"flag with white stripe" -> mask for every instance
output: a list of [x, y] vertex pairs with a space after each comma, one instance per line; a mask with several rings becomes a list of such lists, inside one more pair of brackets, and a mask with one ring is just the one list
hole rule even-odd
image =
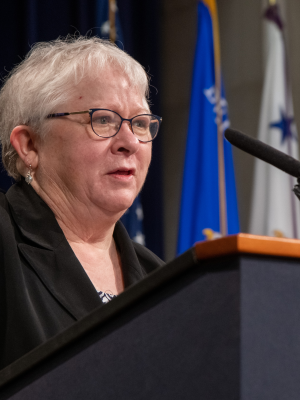
[[[297, 159], [299, 158], [297, 133], [294, 119], [292, 97], [288, 73], [286, 52], [283, 31], [283, 24], [280, 16], [278, 4], [267, 7], [264, 17], [265, 21], [266, 47], [265, 53], [266, 57], [266, 65], [258, 134], [258, 139], [287, 154]], [[256, 159], [254, 174], [254, 185], [250, 223], [250, 232], [254, 234], [295, 238], [300, 238], [300, 223], [299, 202], [291, 190], [296, 182], [294, 178], [268, 164]]]

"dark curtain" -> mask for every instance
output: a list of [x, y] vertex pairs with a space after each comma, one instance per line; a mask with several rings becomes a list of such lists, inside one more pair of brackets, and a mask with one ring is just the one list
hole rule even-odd
[[[59, 36], [76, 33], [92, 35], [99, 35], [100, 31], [96, 24], [99, 19], [96, 14], [97, 6], [97, 0], [12, 0], [1, 3], [0, 24], [0, 73], [2, 78], [18, 63], [23, 59], [33, 43], [41, 41], [47, 41], [55, 39]], [[151, 85], [155, 87], [151, 91], [152, 112], [161, 116], [160, 97], [159, 60], [159, 35], [160, 19], [159, 0], [119, 0], [118, 5], [121, 24], [124, 38], [125, 50], [142, 64], [151, 76]], [[147, 247], [163, 258], [162, 192], [161, 145], [161, 136], [153, 141], [153, 158], [148, 177], [141, 194], [141, 198], [144, 212], [144, 229]], [[0, 188], [7, 190], [12, 183], [11, 179], [7, 177], [1, 165], [0, 180]]]
[[[150, 85], [150, 94], [151, 108], [152, 113], [161, 116], [161, 107], [160, 100], [161, 96], [160, 69], [160, 17], [161, 13], [159, 0], [120, 0], [118, 4], [123, 31], [125, 50], [142, 64], [151, 77]], [[147, 247], [163, 258], [163, 224], [162, 195], [162, 145], [163, 123], [162, 127], [157, 138], [153, 142], [153, 157], [145, 185], [141, 193], [141, 197], [144, 213], [144, 228]]]

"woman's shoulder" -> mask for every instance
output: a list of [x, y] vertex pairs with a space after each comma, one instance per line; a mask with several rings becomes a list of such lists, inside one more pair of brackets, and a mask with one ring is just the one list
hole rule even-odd
[[147, 273], [149, 273], [154, 270], [162, 266], [166, 263], [162, 260], [150, 250], [148, 249], [144, 246], [140, 244], [133, 241], [133, 245], [135, 249], [135, 251], [140, 263], [145, 269]]

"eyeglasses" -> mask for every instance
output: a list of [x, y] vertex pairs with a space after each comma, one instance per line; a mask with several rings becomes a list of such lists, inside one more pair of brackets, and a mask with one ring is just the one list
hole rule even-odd
[[123, 121], [128, 121], [130, 125], [131, 130], [137, 137], [140, 142], [151, 142], [157, 135], [162, 121], [161, 117], [151, 114], [141, 114], [129, 119], [122, 118], [117, 112], [111, 110], [105, 109], [93, 108], [85, 111], [66, 113], [61, 113], [49, 114], [46, 118], [53, 118], [71, 115], [88, 113], [90, 116], [91, 125], [92, 129], [96, 135], [103, 138], [107, 138], [115, 136], [121, 128]]

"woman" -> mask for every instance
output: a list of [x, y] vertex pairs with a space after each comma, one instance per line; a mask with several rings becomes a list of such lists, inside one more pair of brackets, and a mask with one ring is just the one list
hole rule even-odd
[[161, 118], [150, 114], [147, 101], [148, 83], [146, 73], [136, 61], [115, 46], [99, 39], [81, 37], [37, 44], [22, 63], [12, 71], [0, 93], [0, 126], [3, 163], [7, 171], [18, 182], [5, 194], [0, 194], [0, 296], [1, 306], [0, 327], [2, 366], [6, 365], [81, 318], [108, 299], [122, 292], [124, 288], [138, 281], [164, 263], [142, 245], [131, 242], [119, 219], [130, 206], [143, 186], [151, 159], [152, 141], [158, 133]]

